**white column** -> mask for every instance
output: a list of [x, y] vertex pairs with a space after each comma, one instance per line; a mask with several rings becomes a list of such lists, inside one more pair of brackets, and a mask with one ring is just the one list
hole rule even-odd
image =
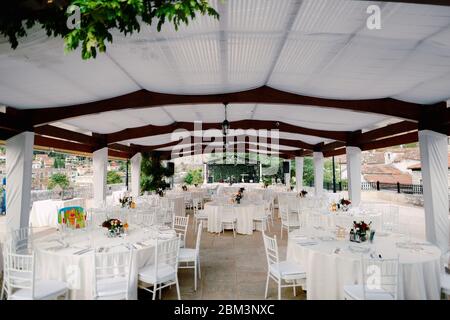
[[287, 162], [289, 165], [289, 172], [284, 175], [285, 180], [285, 184], [288, 189], [290, 188], [290, 184], [291, 170], [290, 160], [288, 161], [284, 161]]
[[96, 206], [102, 205], [106, 198], [107, 171], [108, 157], [108, 148], [106, 147], [93, 152], [93, 184], [94, 202]]
[[314, 175], [315, 195], [317, 196], [322, 194], [323, 192], [323, 186], [324, 166], [324, 157], [322, 152], [314, 152], [313, 154], [314, 170]]
[[130, 159], [131, 167], [131, 195], [135, 198], [139, 196], [140, 194], [140, 175], [141, 169], [142, 155], [141, 153], [137, 153]]
[[208, 168], [206, 163], [204, 163], [203, 169], [203, 173], [204, 179], [203, 184], [207, 184], [208, 182], [208, 175], [207, 170]]
[[7, 226], [11, 229], [26, 228], [29, 224], [32, 176], [33, 147], [34, 143], [34, 132], [23, 132], [11, 138], [6, 141], [6, 220]]
[[359, 206], [361, 199], [361, 149], [357, 147], [346, 147], [347, 168], [348, 184], [348, 190], [349, 198], [352, 202], [353, 207]]
[[448, 140], [447, 136], [433, 131], [424, 130], [419, 132], [419, 140], [423, 186], [425, 218], [426, 236], [427, 241], [437, 245], [443, 253], [447, 252], [449, 241], [449, 207], [448, 184]]
[[297, 192], [299, 192], [302, 190], [303, 186], [303, 174], [304, 158], [302, 157], [295, 157], [296, 175], [296, 184]]
[[263, 183], [263, 179], [262, 168], [262, 164], [260, 161], [259, 166], [259, 182], [262, 183]]

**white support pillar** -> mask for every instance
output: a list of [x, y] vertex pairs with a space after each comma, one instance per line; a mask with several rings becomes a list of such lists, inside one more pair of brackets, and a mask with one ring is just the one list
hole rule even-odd
[[204, 178], [203, 180], [203, 184], [207, 184], [208, 182], [208, 171], [207, 173], [208, 168], [207, 163], [204, 163], [203, 170], [203, 174]]
[[348, 192], [349, 198], [352, 202], [352, 205], [356, 207], [360, 205], [361, 199], [361, 149], [357, 147], [348, 146], [350, 147], [346, 147], [347, 166], [348, 184]]
[[11, 138], [6, 141], [6, 224], [11, 229], [15, 229], [28, 227], [29, 222], [31, 194], [32, 174], [33, 149], [34, 141], [34, 132], [23, 132]]
[[262, 168], [262, 164], [260, 161], [259, 166], [259, 183], [263, 183], [263, 179]]
[[130, 159], [131, 167], [131, 195], [135, 198], [139, 196], [140, 194], [140, 175], [141, 169], [142, 155], [141, 153], [137, 153]]
[[317, 196], [321, 195], [323, 192], [323, 187], [324, 167], [324, 157], [322, 152], [314, 152], [313, 154], [314, 170], [314, 175], [315, 195]]
[[290, 187], [290, 182], [291, 178], [290, 180], [291, 174], [291, 164], [289, 159], [288, 161], [284, 161], [287, 162], [289, 165], [289, 169], [288, 173], [285, 173], [284, 176], [285, 184], [288, 190]]
[[302, 157], [295, 157], [296, 175], [296, 184], [297, 192], [300, 192], [303, 188], [303, 174], [304, 158]]
[[431, 242], [439, 247], [443, 253], [448, 252], [449, 236], [449, 208], [448, 185], [448, 139], [446, 135], [427, 130], [419, 131], [419, 141], [421, 161], [424, 201], [426, 236], [427, 241]]
[[102, 205], [106, 199], [107, 172], [108, 156], [108, 148], [106, 147], [93, 152], [93, 182], [94, 204], [98, 206]]

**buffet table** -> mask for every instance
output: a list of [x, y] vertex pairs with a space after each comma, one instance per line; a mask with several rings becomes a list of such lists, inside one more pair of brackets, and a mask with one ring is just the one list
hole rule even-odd
[[[394, 258], [398, 255], [400, 264], [399, 277], [399, 299], [440, 299], [440, 261], [441, 251], [435, 246], [425, 242], [413, 239], [408, 239], [404, 236], [397, 234], [376, 235], [373, 243], [356, 244], [347, 240], [336, 240], [333, 232], [325, 229], [307, 227], [292, 231], [289, 235], [287, 251], [287, 259], [301, 264], [307, 273], [306, 287], [308, 300], [318, 299], [335, 300], [344, 298], [344, 286], [361, 282], [361, 255], [369, 256], [371, 252], [377, 257], [380, 253], [383, 258]], [[363, 249], [369, 251], [363, 253]]]
[[59, 209], [66, 207], [74, 206], [78, 206], [85, 207], [85, 200], [81, 198], [76, 198], [68, 200], [45, 200], [37, 201], [33, 202], [32, 208], [30, 214], [30, 224], [34, 227], [57, 227], [58, 223], [57, 214]]

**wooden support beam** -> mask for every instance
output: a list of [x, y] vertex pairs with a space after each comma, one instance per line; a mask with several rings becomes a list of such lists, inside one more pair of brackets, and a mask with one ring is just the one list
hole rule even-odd
[[87, 103], [69, 106], [47, 108], [31, 109], [25, 112], [33, 125], [45, 124], [69, 118], [109, 111], [136, 108], [149, 108], [157, 106], [185, 104], [242, 103], [281, 104], [314, 106], [319, 107], [381, 114], [413, 121], [418, 121], [420, 117], [421, 105], [388, 98], [380, 99], [352, 100], [345, 100], [327, 99], [300, 95], [275, 89], [267, 86], [240, 92], [222, 94], [200, 95], [181, 95], [160, 93], [141, 90], [120, 96], [103, 100]]

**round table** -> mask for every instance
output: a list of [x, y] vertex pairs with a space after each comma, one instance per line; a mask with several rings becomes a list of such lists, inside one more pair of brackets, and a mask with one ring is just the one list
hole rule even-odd
[[[64, 242], [69, 243], [68, 247], [62, 246], [60, 234], [54, 234], [40, 239], [34, 244], [36, 255], [36, 271], [38, 278], [63, 281], [68, 284], [70, 299], [92, 299], [94, 282], [94, 248], [105, 248], [103, 252], [125, 251], [129, 245], [134, 249], [130, 285], [131, 299], [137, 299], [137, 292], [138, 270], [143, 267], [154, 263], [154, 247], [157, 239], [169, 239], [176, 236], [175, 231], [157, 226], [146, 229], [131, 225], [126, 236], [114, 238], [107, 238], [105, 228], [95, 228], [91, 230], [74, 230], [71, 235], [65, 237]], [[82, 252], [87, 248], [93, 248], [86, 252]]]
[[[205, 212], [208, 216], [208, 232], [218, 233], [222, 231], [221, 225], [222, 217], [225, 211], [229, 211], [237, 220], [236, 227], [236, 232], [240, 234], [253, 235], [254, 225], [253, 220], [258, 217], [259, 217], [265, 214], [264, 202], [255, 202], [236, 204], [227, 204], [211, 202], [205, 204]], [[256, 230], [262, 230], [261, 223], [256, 223]]]
[[[391, 234], [382, 236], [375, 234], [375, 238], [373, 243], [356, 244], [347, 240], [333, 240], [334, 233], [326, 229], [305, 227], [292, 231], [289, 235], [287, 250], [287, 259], [303, 266], [307, 273], [306, 287], [307, 293], [307, 299], [312, 300], [318, 299], [333, 300], [344, 299], [343, 286], [361, 283], [361, 273], [360, 266], [361, 253], [351, 250], [355, 246], [367, 246], [377, 257], [380, 253], [384, 259], [399, 256], [399, 299], [440, 299], [440, 261], [441, 251], [435, 246], [425, 242], [412, 239], [410, 243], [406, 237], [398, 234]], [[407, 246], [416, 243], [413, 248]], [[304, 242], [313, 241], [313, 244]], [[336, 253], [337, 248], [341, 249]]]

